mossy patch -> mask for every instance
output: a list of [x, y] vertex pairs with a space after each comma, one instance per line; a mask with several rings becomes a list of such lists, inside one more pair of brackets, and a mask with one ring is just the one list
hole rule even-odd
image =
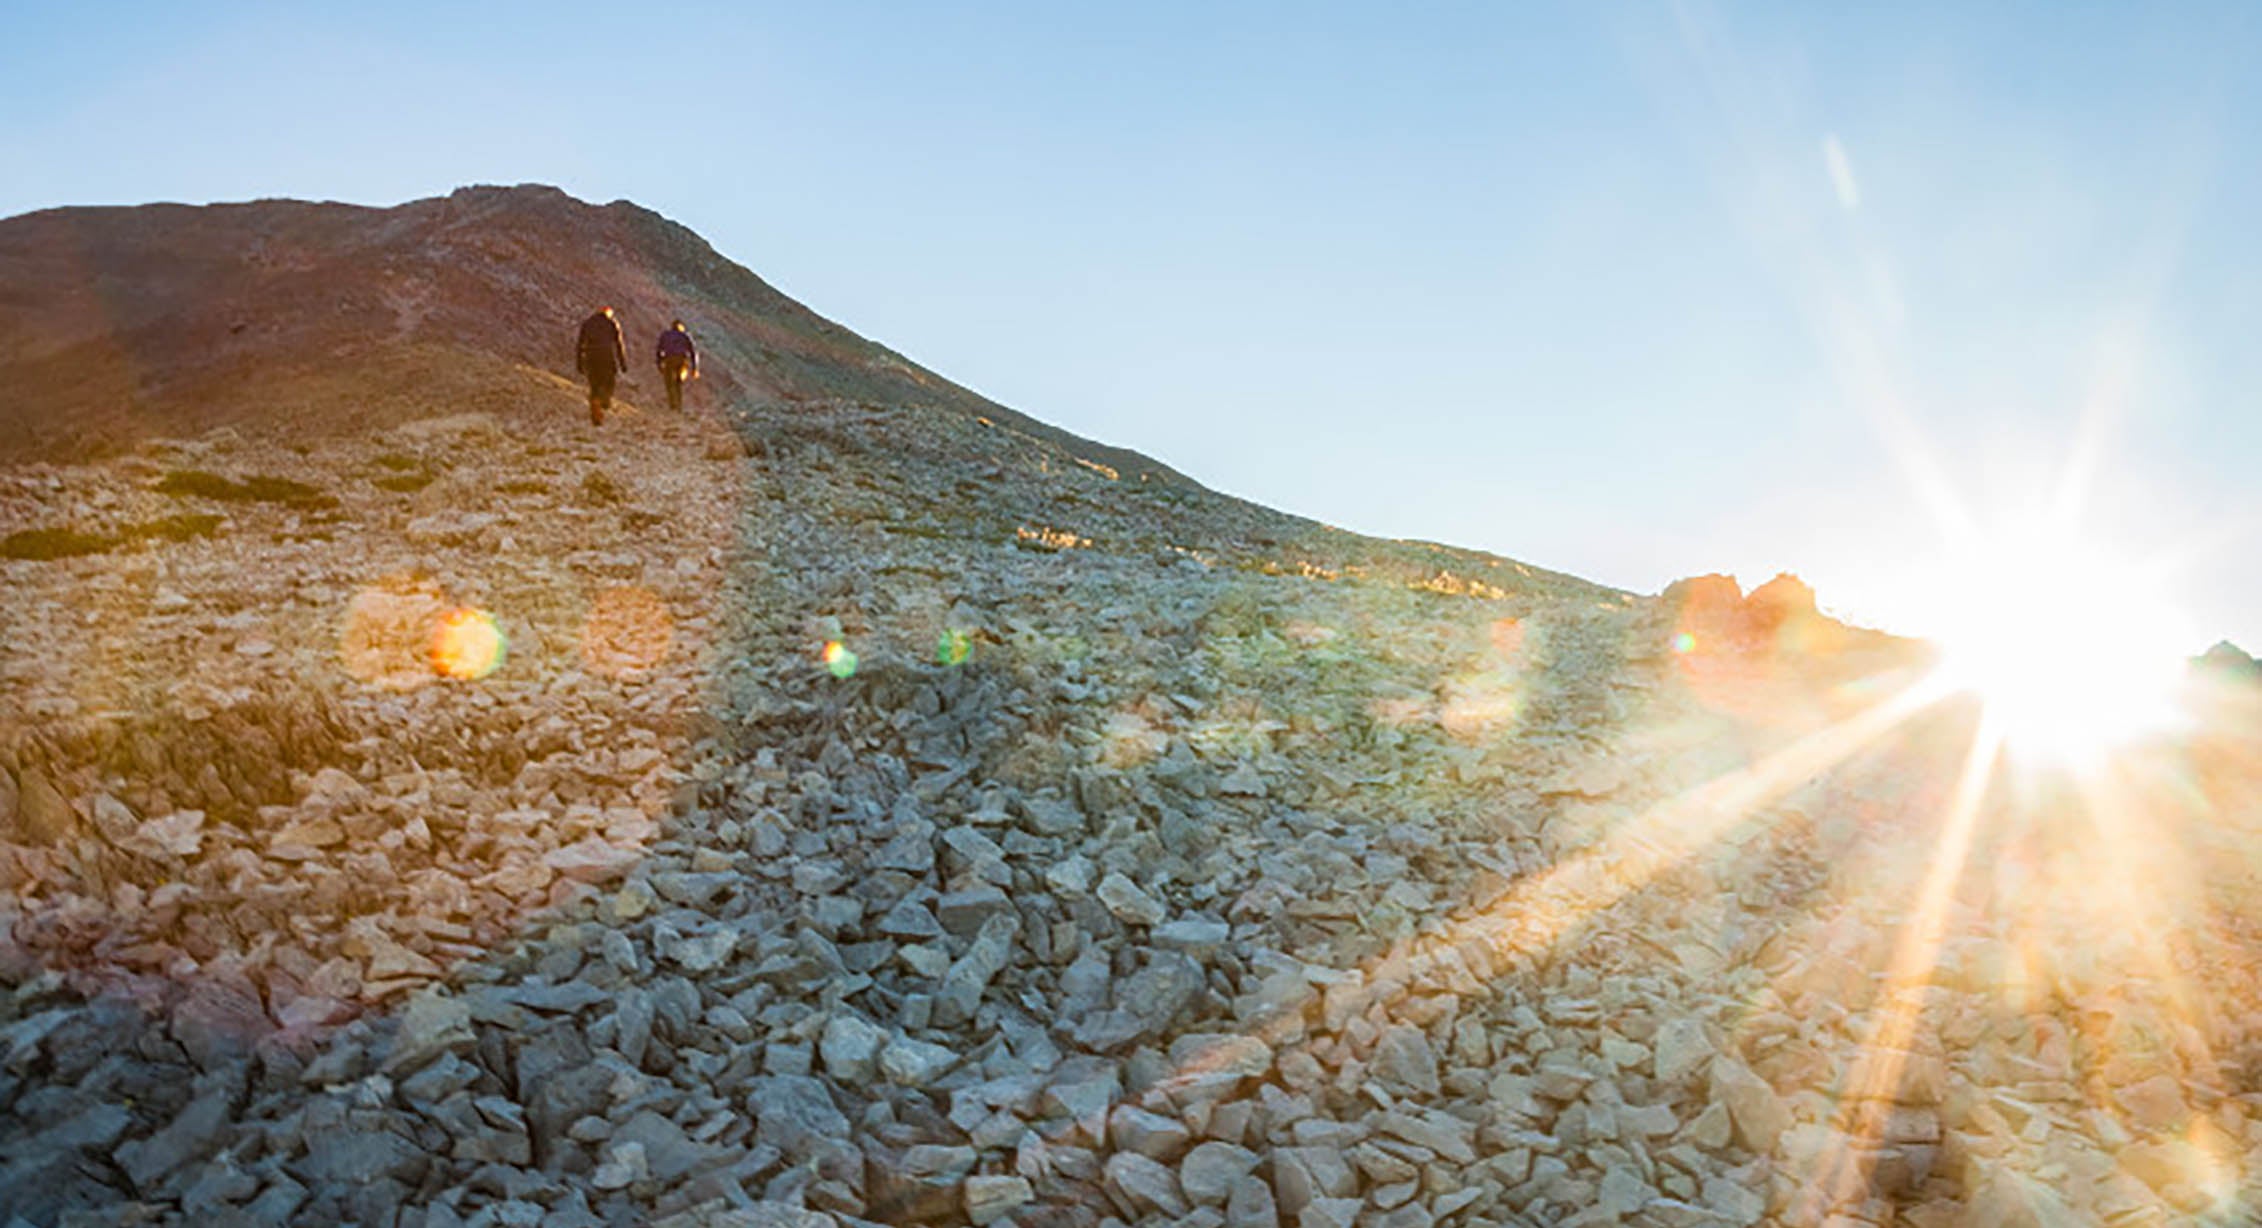
[[142, 540], [159, 539], [176, 542], [211, 536], [223, 521], [223, 517], [212, 514], [182, 514], [129, 526], [121, 536], [128, 540]]
[[314, 486], [288, 479], [264, 475], [255, 475], [240, 481], [199, 470], [177, 470], [166, 473], [153, 487], [156, 492], [176, 497], [194, 497], [233, 502], [264, 502], [311, 508], [337, 507], [337, 500]]
[[0, 558], [43, 561], [108, 552], [118, 544], [117, 539], [108, 535], [89, 534], [70, 529], [45, 528], [17, 531], [0, 540]]
[[152, 540], [183, 542], [212, 535], [224, 519], [217, 515], [197, 514], [173, 516], [126, 526], [114, 534], [99, 534], [64, 528], [46, 528], [17, 531], [0, 540], [0, 558], [40, 561], [107, 553], [124, 546]]
[[618, 484], [605, 472], [599, 470], [588, 473], [582, 484], [582, 492], [592, 503], [611, 504], [621, 502], [624, 493]]

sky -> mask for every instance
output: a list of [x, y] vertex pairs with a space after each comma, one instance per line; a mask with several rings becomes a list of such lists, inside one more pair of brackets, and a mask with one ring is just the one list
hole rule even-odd
[[1002, 5], [440, 5], [401, 0], [388, 6], [84, 4], [17, 11], [0, 54], [0, 216], [58, 205], [296, 197], [389, 205], [475, 183], [547, 182], [598, 203], [628, 197], [678, 220], [810, 307], [998, 401], [1085, 435], [1144, 451], [1216, 488], [1361, 532], [1469, 545], [1647, 593], [1682, 575], [1724, 570], [1752, 585], [1786, 569], [1815, 583], [1826, 609], [1919, 633], [1939, 611], [1936, 559], [1983, 526], [2013, 519], [2079, 472], [2082, 539], [2114, 548], [2064, 586], [2158, 584], [2190, 618], [2191, 651], [2225, 635], [2262, 651], [2262, 498], [2250, 476], [2262, 460], [2262, 75], [2262, 7], [1930, 4]]

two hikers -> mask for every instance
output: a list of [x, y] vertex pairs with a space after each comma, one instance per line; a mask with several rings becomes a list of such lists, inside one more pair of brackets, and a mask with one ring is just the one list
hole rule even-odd
[[[581, 324], [577, 342], [576, 370], [588, 379], [591, 423], [602, 426], [605, 411], [610, 408], [616, 381], [628, 365], [622, 333], [612, 307], [604, 306]], [[698, 354], [683, 321], [678, 318], [659, 334], [655, 356], [671, 409], [681, 411], [684, 382], [698, 378]]]
[[665, 385], [670, 408], [679, 412], [682, 408], [683, 385], [687, 379], [696, 379], [698, 375], [697, 352], [683, 322], [678, 318], [659, 334], [656, 346], [656, 361]]
[[589, 401], [592, 425], [602, 425], [605, 411], [609, 409], [617, 377], [627, 364], [621, 331], [611, 306], [604, 306], [580, 325], [576, 354], [576, 370], [587, 378], [589, 385]]

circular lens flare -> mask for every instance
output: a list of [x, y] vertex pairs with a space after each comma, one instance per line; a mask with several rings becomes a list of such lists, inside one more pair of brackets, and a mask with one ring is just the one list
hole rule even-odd
[[822, 659], [833, 676], [840, 679], [847, 679], [855, 673], [858, 663], [857, 655], [838, 639], [826, 643], [822, 652]]
[[939, 634], [936, 651], [937, 663], [946, 667], [955, 667], [963, 664], [970, 658], [973, 648], [972, 638], [966, 631], [956, 628], [946, 628]]
[[430, 658], [434, 671], [447, 677], [464, 680], [474, 680], [486, 677], [500, 667], [506, 654], [506, 637], [490, 615], [483, 611], [469, 608], [458, 608], [444, 615], [435, 626], [430, 647]]

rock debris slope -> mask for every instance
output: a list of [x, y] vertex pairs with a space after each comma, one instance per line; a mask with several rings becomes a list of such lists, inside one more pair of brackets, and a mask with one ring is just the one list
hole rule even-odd
[[[2238, 1222], [2262, 1129], [2254, 1087], [2249, 742], [2226, 731], [2148, 757], [2181, 800], [2102, 866], [2072, 798], [1991, 796], [1966, 872], [1918, 927], [1971, 715], [1949, 706], [1870, 738], [1867, 713], [1917, 666], [1905, 647], [1836, 628], [1788, 581], [1746, 598], [1715, 578], [1643, 600], [1472, 552], [1360, 538], [1169, 481], [1142, 481], [1066, 437], [948, 404], [735, 395], [688, 417], [645, 411], [590, 429], [566, 380], [529, 370], [480, 410], [437, 401], [384, 426], [296, 443], [238, 429], [148, 440], [111, 459], [0, 469], [5, 645], [0, 669], [0, 1223], [857, 1225], [2115, 1224]], [[1908, 976], [1909, 934], [1935, 957]]]

